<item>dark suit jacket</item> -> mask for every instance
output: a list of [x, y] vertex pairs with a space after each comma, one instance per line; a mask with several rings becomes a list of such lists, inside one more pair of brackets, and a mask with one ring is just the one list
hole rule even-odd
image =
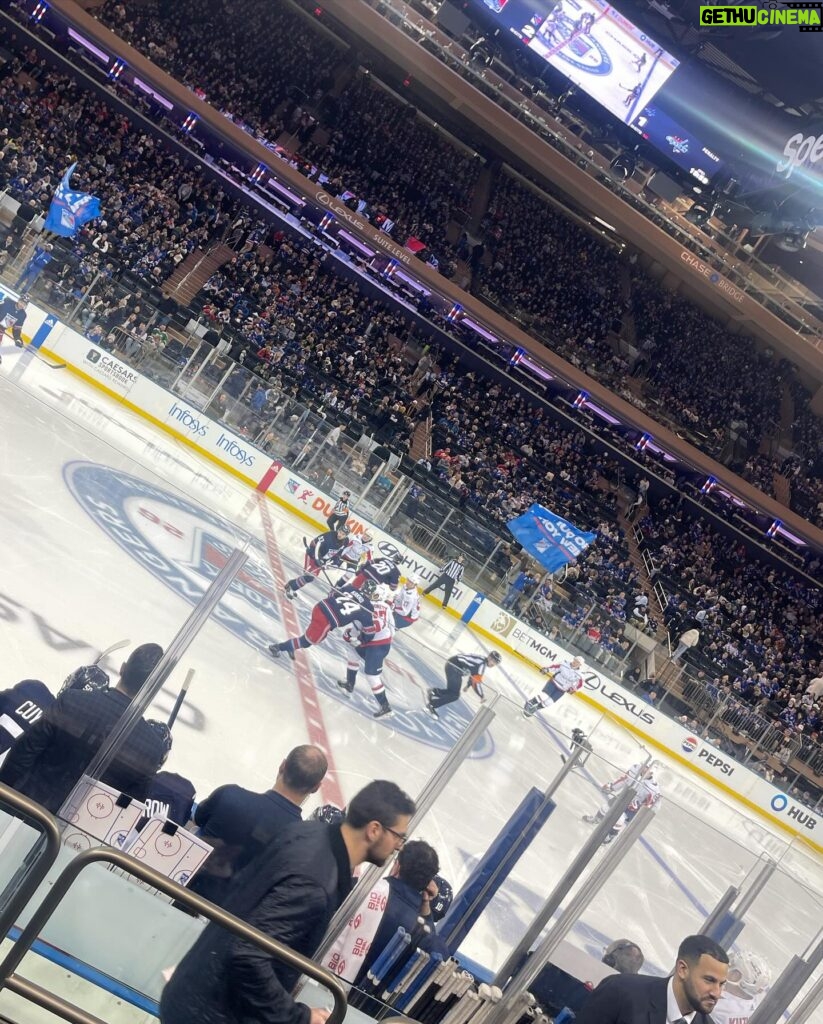
[[[586, 1000], [576, 1016], [576, 1024], [666, 1024], [668, 978], [660, 978], [641, 975], [613, 975], [603, 980]], [[713, 1024], [712, 1017], [698, 1013], [693, 1019], [693, 1024]]]

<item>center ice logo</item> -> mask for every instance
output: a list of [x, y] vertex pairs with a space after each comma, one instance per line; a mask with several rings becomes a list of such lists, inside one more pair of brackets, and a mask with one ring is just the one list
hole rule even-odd
[[[130, 474], [91, 463], [73, 462], [64, 467], [64, 478], [72, 494], [91, 517], [112, 540], [154, 576], [190, 604], [195, 604], [226, 562], [241, 532], [232, 523], [180, 496]], [[451, 748], [472, 717], [462, 702], [449, 706], [435, 722], [422, 710], [426, 688], [444, 685], [443, 671], [426, 664], [411, 648], [413, 642], [401, 639], [387, 663], [386, 682], [395, 713], [385, 724], [410, 738], [440, 749]], [[250, 537], [249, 558], [211, 618], [268, 660], [266, 649], [271, 640], [285, 636], [275, 581], [270, 573], [264, 545]], [[345, 671], [345, 643], [337, 639], [312, 649], [309, 655], [319, 689], [327, 696], [370, 719], [373, 708], [368, 687], [362, 677], [352, 700], [344, 699], [334, 681]], [[471, 755], [476, 758], [489, 756], [494, 748], [488, 735], [482, 736]], [[298, 563], [285, 557], [287, 572], [296, 575], [300, 571]], [[310, 599], [320, 600], [325, 591], [313, 585]]]

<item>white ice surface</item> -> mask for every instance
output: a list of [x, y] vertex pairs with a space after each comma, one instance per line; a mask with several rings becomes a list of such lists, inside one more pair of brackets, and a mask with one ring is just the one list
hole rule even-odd
[[[276, 580], [296, 574], [308, 526], [279, 506], [266, 502], [276, 541], [267, 552], [259, 502], [241, 483], [66, 372], [6, 357], [0, 370], [0, 514], [3, 542], [0, 576], [0, 622], [4, 654], [2, 686], [34, 676], [56, 690], [67, 673], [118, 639], [169, 644], [193, 604], [162, 579], [172, 570], [191, 594], [204, 589], [204, 552], [214, 566], [235, 543], [249, 544], [250, 562], [245, 577], [220, 606], [234, 630], [212, 618], [196, 638], [154, 710], [164, 718], [187, 669], [195, 669], [194, 687], [175, 728], [175, 746], [168, 767], [192, 778], [201, 797], [228, 780], [259, 789], [270, 786], [282, 756], [295, 744], [323, 737], [333, 763], [322, 800], [348, 799], [367, 779], [387, 776], [417, 794], [477, 707], [472, 696], [444, 711], [438, 726], [421, 711], [424, 689], [441, 681], [443, 659], [454, 651], [486, 649], [486, 643], [429, 602], [419, 624], [397, 636], [385, 677], [396, 716], [373, 722], [372, 701], [361, 680], [352, 701], [342, 700], [333, 681], [344, 674], [344, 644], [336, 639], [303, 655], [301, 673], [260, 653], [264, 639], [287, 636]], [[641, 943], [651, 970], [666, 970], [680, 937], [696, 929], [730, 884], [740, 884], [763, 852], [781, 861], [779, 869], [752, 907], [739, 943], [767, 957], [775, 974], [809, 945], [823, 922], [823, 864], [809, 849], [760, 819], [749, 818], [736, 803], [672, 762], [661, 773], [665, 799], [642, 839], [625, 858], [569, 937], [598, 956], [607, 940], [627, 936]], [[537, 673], [510, 655], [488, 678], [503, 689], [488, 736], [456, 776], [418, 832], [439, 850], [443, 873], [457, 889], [530, 787], [544, 788], [559, 769], [564, 737], [578, 724], [590, 732], [596, 753], [583, 771], [572, 774], [556, 796], [558, 807], [463, 946], [464, 953], [491, 968], [497, 967], [582, 845], [590, 828], [579, 819], [599, 803], [597, 787], [643, 754], [636, 739], [573, 697], [526, 723], [512, 693], [532, 694], [539, 686]], [[311, 606], [326, 590], [314, 582], [288, 610], [305, 626]], [[75, 489], [98, 503], [82, 506], [66, 482], [68, 465]], [[135, 557], [135, 537], [152, 560], [154, 572]]]

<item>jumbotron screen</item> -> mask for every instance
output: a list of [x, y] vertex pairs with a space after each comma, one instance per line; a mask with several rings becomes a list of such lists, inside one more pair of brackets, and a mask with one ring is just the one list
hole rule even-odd
[[624, 123], [629, 124], [651, 101], [680, 63], [676, 59], [604, 0], [475, 0], [489, 10], [500, 24]]

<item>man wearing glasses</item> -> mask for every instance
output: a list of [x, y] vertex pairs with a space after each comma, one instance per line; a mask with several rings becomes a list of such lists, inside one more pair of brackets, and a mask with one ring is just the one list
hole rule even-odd
[[[298, 822], [288, 827], [236, 876], [223, 901], [225, 909], [300, 953], [310, 957], [320, 944], [331, 918], [351, 890], [353, 870], [361, 863], [381, 865], [406, 843], [408, 825], [415, 808], [413, 800], [392, 782], [380, 780], [368, 784], [349, 803], [344, 820], [332, 826], [321, 821]], [[161, 995], [161, 1024], [257, 1024], [324, 1024], [329, 1012], [295, 1002], [290, 994], [300, 973], [215, 924], [210, 924], [176, 969]]]

